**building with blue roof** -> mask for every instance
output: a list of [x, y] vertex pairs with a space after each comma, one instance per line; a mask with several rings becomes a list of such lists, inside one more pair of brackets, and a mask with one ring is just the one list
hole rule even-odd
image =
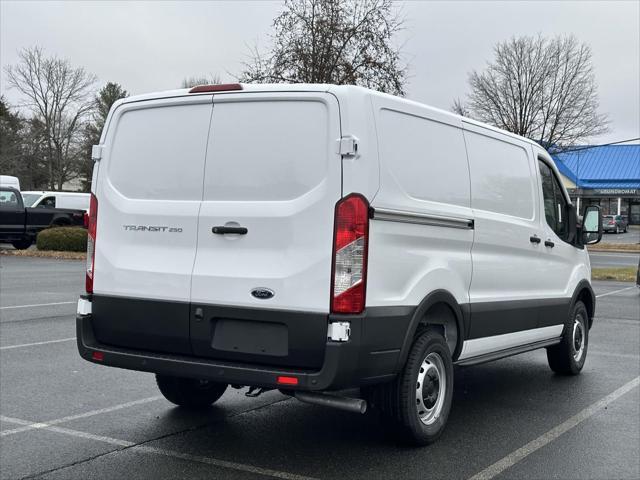
[[589, 205], [599, 205], [602, 209], [603, 215], [622, 215], [627, 217], [630, 224], [640, 224], [640, 144], [625, 145], [614, 145], [583, 147], [576, 147], [568, 151], [551, 154], [561, 175], [563, 182], [579, 212], [583, 213], [585, 207]]

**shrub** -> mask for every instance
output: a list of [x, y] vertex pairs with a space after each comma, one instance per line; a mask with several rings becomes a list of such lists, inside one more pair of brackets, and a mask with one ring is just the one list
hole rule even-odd
[[86, 251], [87, 245], [87, 230], [81, 227], [56, 227], [43, 230], [37, 236], [37, 246], [38, 250], [68, 251], [79, 252]]

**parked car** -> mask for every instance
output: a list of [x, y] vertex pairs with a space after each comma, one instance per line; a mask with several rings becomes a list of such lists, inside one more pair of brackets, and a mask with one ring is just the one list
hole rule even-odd
[[622, 233], [626, 233], [628, 228], [628, 223], [627, 218], [621, 215], [603, 215], [602, 218], [603, 232], [607, 233], [612, 232], [617, 234]]
[[[231, 84], [131, 97], [113, 104], [100, 145], [95, 146], [85, 293], [78, 302], [77, 339], [80, 356], [93, 363], [155, 373], [160, 392], [173, 403], [185, 407], [204, 407], [220, 399], [228, 385], [251, 387], [251, 396], [276, 388], [302, 401], [360, 412], [376, 407], [409, 440], [421, 445], [435, 441], [445, 428], [453, 397], [454, 365], [472, 365], [545, 347], [550, 368], [561, 375], [577, 375], [584, 365], [595, 306], [585, 243], [597, 243], [603, 234], [599, 206], [587, 207], [581, 228], [551, 156], [532, 141], [456, 115], [404, 99], [353, 86]], [[361, 397], [345, 397], [341, 390], [360, 386]]]
[[26, 249], [31, 245], [40, 231], [46, 228], [54, 226], [62, 226], [83, 225], [85, 212], [81, 210], [52, 208], [37, 208], [25, 207], [21, 193], [16, 188], [0, 186], [0, 243], [10, 243], [17, 249]]
[[66, 192], [42, 191], [23, 191], [22, 194], [25, 205], [32, 207], [61, 208], [80, 209], [85, 211], [89, 210], [90, 194], [86, 193]]

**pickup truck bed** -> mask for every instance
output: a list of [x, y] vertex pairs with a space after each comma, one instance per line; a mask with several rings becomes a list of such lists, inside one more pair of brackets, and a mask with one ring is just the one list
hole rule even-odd
[[10, 187], [0, 187], [0, 243], [11, 243], [15, 248], [22, 249], [28, 248], [33, 242], [40, 231], [53, 226], [84, 226], [84, 211], [80, 210], [39, 207], [25, 207], [20, 191]]

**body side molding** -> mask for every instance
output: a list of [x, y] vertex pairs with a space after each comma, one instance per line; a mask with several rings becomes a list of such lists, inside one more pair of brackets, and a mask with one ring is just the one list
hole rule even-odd
[[421, 213], [382, 208], [377, 208], [371, 207], [370, 212], [370, 218], [374, 220], [425, 225], [443, 227], [465, 229], [474, 229], [474, 219], [462, 218]]
[[543, 327], [486, 337], [467, 340], [464, 343], [463, 350], [457, 361], [468, 365], [475, 357], [484, 357], [494, 355], [509, 350], [518, 349], [524, 346], [536, 344], [540, 342], [551, 341], [559, 341], [564, 327], [563, 323], [561, 324]]
[[457, 361], [453, 363], [458, 366], [467, 366], [476, 365], [516, 355], [530, 351], [555, 345], [559, 343], [562, 337], [552, 338], [554, 339], [544, 340], [506, 349]]

